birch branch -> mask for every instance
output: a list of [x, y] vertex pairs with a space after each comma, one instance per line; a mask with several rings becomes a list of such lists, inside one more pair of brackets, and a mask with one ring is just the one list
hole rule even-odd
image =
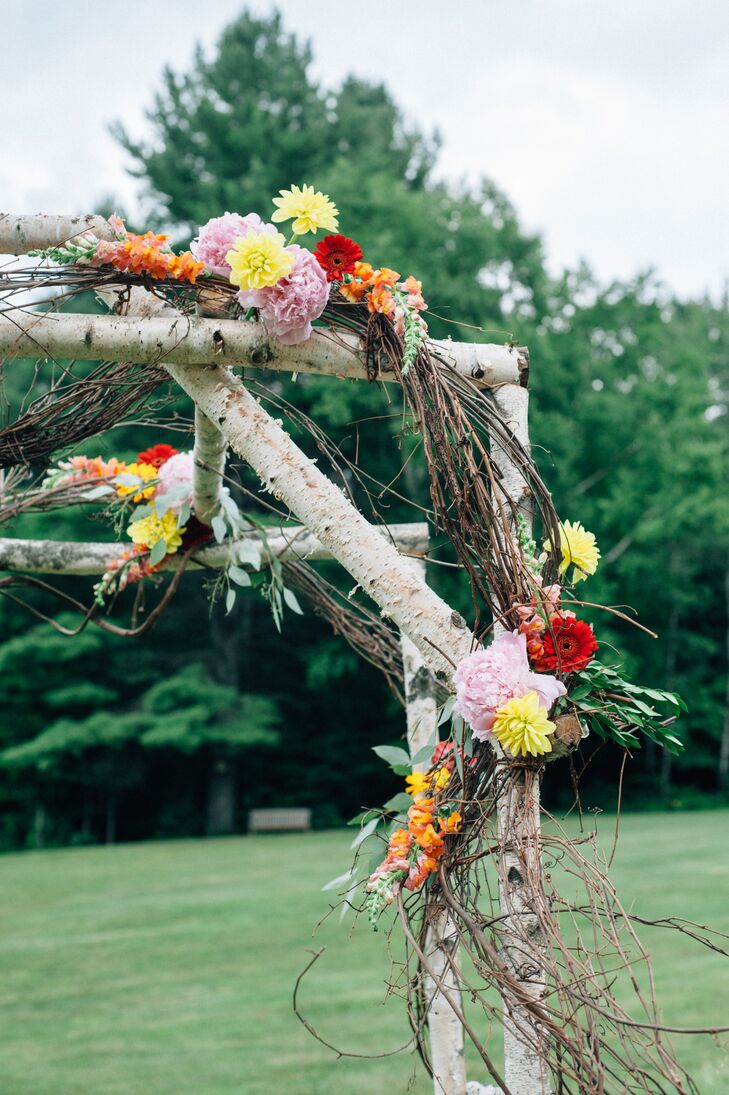
[[[303, 345], [283, 346], [267, 335], [262, 323], [181, 316], [178, 312], [149, 318], [38, 313], [20, 309], [5, 311], [0, 319], [0, 354], [85, 360], [129, 361], [140, 364], [167, 364], [184, 365], [217, 364], [245, 365], [286, 372], [296, 372], [367, 380], [366, 356], [361, 338], [345, 332], [317, 330]], [[528, 368], [528, 351], [504, 345], [460, 343], [433, 340], [428, 344], [436, 360], [485, 386], [521, 383]], [[382, 380], [395, 381], [393, 373], [382, 373]]]
[[[66, 541], [0, 538], [0, 569], [63, 576], [90, 576], [103, 574], [111, 561], [130, 548], [130, 543], [82, 543]], [[261, 552], [261, 569], [265, 568], [273, 557], [286, 561], [317, 561], [332, 560], [332, 555], [310, 531], [301, 525], [288, 528], [273, 528], [264, 535], [253, 530], [232, 543], [212, 544], [200, 548], [191, 558], [187, 569], [213, 568], [220, 569], [226, 566], [236, 545], [254, 542]], [[378, 534], [392, 543], [403, 555], [422, 556], [428, 549], [428, 525], [423, 523], [376, 526]], [[178, 563], [173, 556], [163, 564], [163, 569], [174, 570]]]
[[[543, 889], [540, 841], [540, 777], [515, 766], [507, 774], [497, 801], [497, 826], [499, 842], [499, 883], [501, 911], [504, 917], [503, 936], [505, 958], [519, 980], [524, 993], [539, 1002], [546, 990], [541, 952], [543, 937], [537, 912]], [[544, 1036], [527, 1011], [505, 994], [504, 1039], [504, 1079], [511, 1095], [548, 1095], [550, 1085], [542, 1047]], [[514, 504], [530, 530], [533, 516], [532, 496], [527, 482], [493, 436], [491, 442], [491, 457], [500, 472], [499, 490]], [[495, 394], [495, 400], [504, 420], [520, 443], [528, 449], [528, 390], [521, 388], [500, 388]], [[497, 636], [503, 629], [497, 621], [493, 631]], [[503, 751], [498, 747], [497, 752], [503, 760]], [[512, 534], [516, 531], [512, 520]]]
[[427, 665], [447, 682], [451, 679], [454, 665], [471, 650], [472, 637], [464, 622], [414, 571], [410, 563], [352, 506], [339, 488], [327, 478], [232, 374], [221, 367], [191, 369], [168, 364], [169, 373], [201, 409], [217, 425], [234, 451], [250, 464], [265, 487], [296, 514], [381, 608], [383, 616], [391, 619], [418, 647]]
[[73, 216], [39, 214], [27, 215], [0, 214], [0, 254], [23, 255], [32, 250], [60, 245], [87, 231], [91, 231], [100, 239], [112, 241], [116, 238], [115, 233], [105, 218], [99, 215]]
[[[424, 947], [434, 975], [425, 973], [425, 990], [430, 1040], [430, 1053], [435, 1095], [466, 1095], [466, 1075], [464, 1051], [464, 1032], [460, 1020], [448, 1002], [448, 996], [461, 1006], [461, 990], [455, 962], [457, 942], [456, 931], [448, 911], [441, 905], [429, 900], [427, 910], [429, 925]], [[401, 634], [406, 709], [408, 746], [412, 757], [437, 737], [437, 704], [435, 679], [425, 665], [418, 649], [405, 634]], [[427, 582], [427, 568], [424, 560], [414, 560], [410, 563], [423, 580]], [[413, 769], [425, 772], [429, 765], [425, 761]], [[438, 985], [446, 990], [445, 996]]]
[[[221, 500], [222, 477], [224, 473], [227, 449], [227, 443], [218, 429], [196, 405], [194, 413], [193, 482], [193, 512], [203, 524], [210, 525], [213, 519], [220, 512]], [[205, 315], [202, 308], [199, 304], [197, 310], [199, 315]]]

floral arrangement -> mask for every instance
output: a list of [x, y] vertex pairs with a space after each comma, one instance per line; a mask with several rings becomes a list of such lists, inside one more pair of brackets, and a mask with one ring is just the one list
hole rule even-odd
[[[365, 261], [361, 245], [337, 232], [339, 212], [328, 196], [307, 185], [282, 191], [273, 201], [276, 208], [267, 224], [256, 214], [225, 213], [206, 222], [191, 245], [192, 253], [209, 273], [228, 279], [238, 290], [238, 300], [249, 316], [251, 309], [256, 310], [268, 333], [285, 345], [303, 343], [312, 333], [312, 324], [321, 317], [333, 292], [351, 303], [366, 303], [369, 312], [388, 316], [404, 345], [402, 367], [405, 374], [412, 364], [428, 328], [420, 313], [426, 309], [421, 283], [411, 276], [401, 280], [398, 272], [385, 267], [376, 269]], [[328, 232], [311, 251], [300, 245], [300, 238], [324, 230]], [[287, 240], [274, 224], [291, 221], [292, 236]]]
[[[534, 591], [529, 603], [512, 606], [520, 624], [513, 631], [502, 630], [487, 647], [477, 649], [462, 660], [455, 670], [455, 696], [442, 708], [440, 723], [452, 718], [452, 740], [433, 743], [413, 757], [399, 747], [379, 746], [374, 751], [389, 763], [396, 774], [406, 775], [406, 788], [379, 811], [370, 811], [352, 821], [362, 827], [359, 839], [379, 838], [366, 887], [368, 915], [372, 926], [403, 889], [418, 891], [436, 868], [447, 847], [447, 837], [462, 830], [461, 802], [448, 793], [455, 764], [459, 766], [459, 794], [462, 794], [464, 764], [475, 765], [478, 744], [489, 743], [508, 760], [543, 759], [554, 751], [561, 719], [569, 720], [585, 736], [588, 728], [627, 747], [638, 747], [637, 731], [677, 753], [683, 745], [667, 728], [674, 719], [663, 717], [655, 705], [685, 710], [684, 701], [672, 693], [637, 686], [597, 659], [599, 645], [592, 627], [564, 605], [565, 588], [573, 587], [595, 573], [601, 556], [594, 535], [577, 522], [565, 522], [559, 526], [559, 583], [545, 584], [543, 572], [554, 546], [547, 539], [540, 553], [520, 518], [517, 529], [520, 551]], [[388, 841], [384, 860], [379, 849], [384, 839]], [[418, 767], [427, 761], [430, 765], [424, 773]], [[570, 740], [563, 752], [578, 744]]]
[[[337, 296], [340, 303], [365, 304], [369, 313], [388, 317], [403, 345], [401, 368], [404, 375], [408, 372], [428, 331], [422, 313], [426, 308], [421, 282], [387, 267], [375, 267], [365, 260], [361, 245], [339, 233], [339, 211], [328, 196], [308, 185], [293, 185], [273, 199], [274, 210], [267, 223], [256, 213], [227, 212], [212, 218], [200, 227], [188, 250], [175, 254], [170, 248], [168, 235], [148, 231], [141, 235], [128, 232], [121, 218], [115, 214], [108, 218], [116, 237], [113, 241], [101, 240], [88, 230], [63, 245], [29, 253], [66, 266], [113, 268], [120, 273], [161, 281], [196, 283], [203, 274], [206, 281], [223, 280], [234, 287], [242, 318], [251, 320], [256, 314], [268, 333], [285, 345], [299, 345], [311, 336], [314, 324]], [[310, 250], [300, 241], [323, 231], [328, 233]], [[288, 240], [275, 225], [292, 222]]]
[[[97, 483], [85, 496], [89, 501], [106, 500], [117, 525], [120, 515], [131, 543], [130, 548], [111, 561], [102, 579], [95, 587], [95, 602], [103, 605], [106, 595], [123, 590], [127, 585], [157, 573], [171, 556], [209, 538], [212, 533], [191, 516], [193, 452], [179, 452], [169, 444], [159, 443], [139, 453], [134, 461], [129, 463], [114, 457], [107, 459], [77, 455], [59, 463], [46, 477], [42, 486], [53, 488], [77, 482]], [[129, 502], [135, 507], [129, 512]]]

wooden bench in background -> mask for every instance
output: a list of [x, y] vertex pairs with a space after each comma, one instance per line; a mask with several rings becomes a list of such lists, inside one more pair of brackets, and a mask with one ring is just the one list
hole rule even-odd
[[248, 833], [265, 832], [296, 831], [309, 831], [311, 827], [311, 810], [307, 808], [270, 808], [250, 810], [248, 816]]

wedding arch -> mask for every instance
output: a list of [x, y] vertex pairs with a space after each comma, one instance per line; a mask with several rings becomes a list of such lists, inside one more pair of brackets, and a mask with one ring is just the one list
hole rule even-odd
[[[229, 608], [253, 570], [267, 570], [273, 612], [303, 595], [357, 651], [404, 691], [408, 748], [376, 750], [408, 783], [401, 795], [362, 816], [353, 869], [333, 883], [344, 901], [398, 938], [413, 1041], [432, 1075], [436, 1094], [696, 1091], [673, 1053], [653, 994], [650, 963], [635, 931], [637, 919], [619, 900], [593, 838], [574, 842], [553, 820], [543, 830], [539, 791], [547, 761], [565, 761], [589, 730], [627, 749], [643, 733], [670, 750], [681, 748], [670, 724], [682, 701], [668, 693], [640, 687], [597, 658], [598, 640], [579, 612], [576, 587], [599, 563], [595, 538], [577, 522], [560, 521], [530, 453], [528, 430], [529, 352], [522, 346], [430, 340], [421, 283], [365, 260], [358, 245], [339, 234], [334, 203], [308, 186], [281, 192], [269, 224], [255, 214], [224, 214], [203, 226], [191, 252], [174, 255], [165, 236], [129, 234], [118, 218], [0, 215], [0, 253], [25, 257], [0, 273], [0, 351], [5, 362], [21, 357], [62, 364], [57, 382], [0, 431], [3, 478], [0, 519], [6, 525], [21, 513], [80, 503], [127, 508], [129, 539], [118, 545], [0, 538], [0, 593], [20, 602], [28, 588], [77, 615], [78, 623], [132, 635], [151, 626], [179, 590], [186, 569], [204, 567], [223, 574]], [[430, 483], [429, 519], [391, 526], [358, 510], [348, 483], [360, 472], [319, 429], [264, 381], [269, 374], [308, 374], [378, 385], [398, 394]], [[195, 408], [193, 453], [147, 452], [131, 464], [68, 454], [133, 415], [171, 377]], [[237, 506], [225, 484], [229, 449], [251, 467], [281, 518], [280, 525], [255, 525]], [[443, 539], [470, 586], [474, 608], [470, 625], [427, 582], [432, 537]], [[102, 607], [125, 589], [151, 579], [164, 590], [142, 626], [113, 624]], [[341, 596], [311, 565], [320, 559], [334, 559], [351, 575], [361, 596]], [[52, 584], [52, 578], [96, 575], [95, 596], [88, 607]], [[475, 1047], [491, 1085], [465, 1078], [465, 1038]], [[291, 416], [317, 448], [323, 468], [295, 442], [280, 419]], [[361, 850], [374, 842], [382, 862], [360, 875]], [[693, 938], [721, 950], [716, 933], [691, 926]], [[90, 291], [106, 305], [106, 315], [83, 313]], [[503, 1029], [503, 1069], [488, 1030]], [[311, 252], [302, 241], [322, 229], [330, 232]], [[293, 236], [287, 243], [273, 225], [292, 219]], [[315, 1032], [294, 996], [299, 1017]]]

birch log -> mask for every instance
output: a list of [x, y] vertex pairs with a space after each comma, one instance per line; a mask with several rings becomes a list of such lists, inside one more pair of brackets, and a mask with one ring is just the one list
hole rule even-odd
[[[63, 576], [84, 576], [103, 575], [111, 560], [129, 548], [129, 543], [82, 543], [65, 541], [0, 538], [0, 570], [7, 570]], [[233, 543], [213, 544], [202, 547], [194, 553], [188, 565], [190, 569], [210, 568], [219, 569], [227, 565], [237, 543], [254, 542], [261, 552], [261, 569], [265, 568], [273, 557], [286, 561], [306, 560], [311, 561], [331, 560], [332, 554], [303, 525], [286, 528], [267, 530], [266, 541], [257, 530], [245, 534]], [[376, 527], [376, 531], [406, 556], [422, 556], [428, 549], [428, 526], [424, 522]], [[161, 564], [162, 569], [174, 570], [178, 561], [171, 556]], [[253, 569], [248, 563], [244, 569]]]
[[[436, 978], [426, 975], [425, 986], [434, 1088], [434, 1095], [466, 1095], [466, 1080], [463, 1027], [438, 985], [445, 989], [447, 996], [460, 1002], [460, 986], [455, 967], [457, 939], [454, 926], [444, 907], [429, 899], [428, 912], [430, 920], [425, 949]], [[437, 733], [436, 681], [425, 665], [417, 647], [403, 633], [401, 640], [403, 659], [408, 743], [411, 756], [435, 740]], [[423, 580], [427, 581], [425, 561], [412, 561], [412, 565]], [[414, 766], [414, 770], [425, 771], [428, 766], [427, 762]]]
[[39, 214], [27, 215], [0, 214], [0, 254], [20, 255], [27, 254], [29, 250], [42, 249], [63, 244], [84, 232], [91, 231], [100, 239], [112, 241], [116, 238], [114, 231], [106, 219], [99, 215], [72, 216]]
[[[141, 320], [136, 316], [100, 316], [30, 312], [20, 308], [7, 311], [0, 317], [0, 354], [87, 360], [129, 361], [140, 364], [239, 364], [274, 370], [363, 379], [368, 377], [365, 351], [360, 337], [339, 331], [316, 330], [304, 344], [285, 347], [267, 335], [261, 322], [183, 316], [173, 311]], [[528, 351], [504, 345], [456, 343], [447, 340], [428, 343], [436, 360], [485, 386], [522, 383], [528, 368]], [[392, 373], [383, 373], [381, 379], [395, 381]], [[104, 299], [109, 301], [110, 291], [105, 289]]]
[[[224, 473], [227, 448], [227, 443], [218, 429], [196, 405], [194, 413], [193, 484], [193, 512], [203, 524], [210, 525], [221, 509], [222, 478]], [[203, 308], [198, 304], [197, 311], [200, 316], [205, 314]]]
[[[542, 894], [541, 871], [539, 775], [518, 767], [504, 769], [505, 761], [501, 753], [496, 778], [504, 786], [497, 803], [500, 900], [503, 923], [504, 956], [526, 994], [536, 1002], [542, 999], [546, 991], [541, 950], [543, 942], [536, 912]], [[525, 1010], [505, 996], [504, 1050], [505, 1066], [504, 1078], [511, 1095], [548, 1095], [550, 1088], [543, 1050], [544, 1035]], [[505, 453], [492, 437], [491, 456], [501, 473], [500, 486], [503, 494], [513, 501], [530, 529], [533, 515], [529, 486]], [[524, 447], [528, 449], [528, 391], [522, 388], [508, 387], [495, 392], [495, 398], [504, 420]], [[503, 629], [496, 623], [495, 634]]]

